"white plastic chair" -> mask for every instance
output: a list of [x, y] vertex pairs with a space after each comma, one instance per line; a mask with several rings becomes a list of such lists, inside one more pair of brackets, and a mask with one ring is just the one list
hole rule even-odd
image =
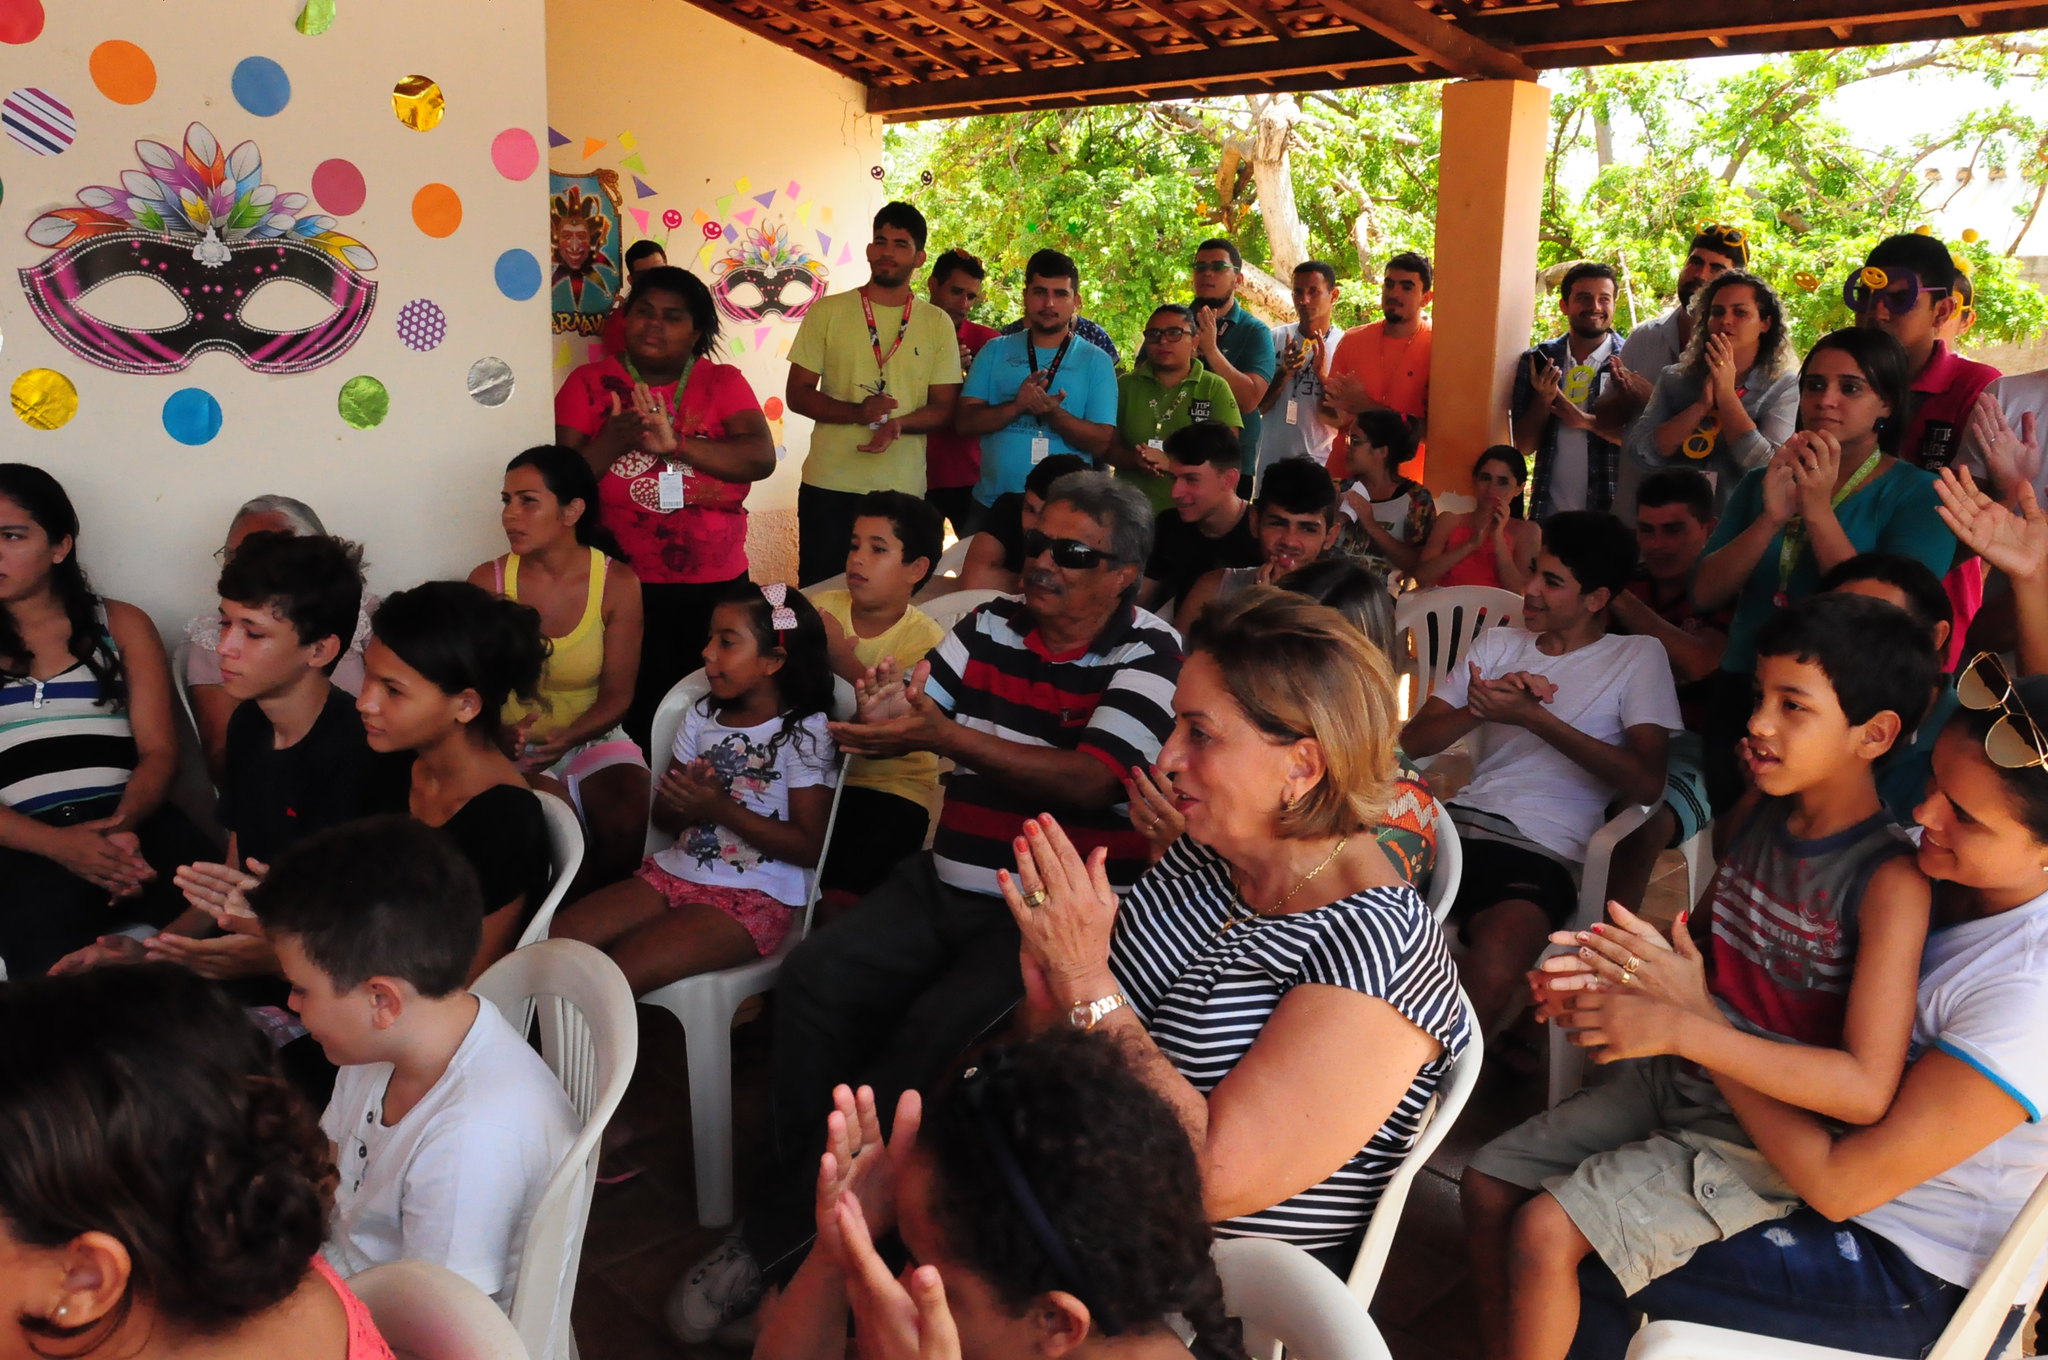
[[546, 820], [553, 877], [549, 891], [518, 939], [517, 948], [546, 939], [552, 918], [565, 899], [580, 869], [585, 853], [585, 841], [580, 823], [573, 809], [561, 799], [545, 791], [535, 790]]
[[973, 536], [972, 534], [956, 539], [954, 543], [943, 551], [932, 573], [933, 577], [958, 577], [964, 568]]
[[428, 1262], [407, 1260], [374, 1267], [351, 1278], [346, 1286], [368, 1306], [378, 1331], [399, 1360], [531, 1360], [516, 1328], [490, 1297], [448, 1268]]
[[[734, 1218], [733, 1153], [731, 1103], [731, 1027], [740, 1004], [773, 988], [783, 961], [809, 932], [823, 861], [809, 875], [806, 905], [796, 926], [775, 953], [731, 968], [687, 977], [645, 994], [639, 1003], [671, 1011], [684, 1028], [690, 1092], [691, 1129], [699, 1222], [706, 1227], [724, 1226]], [[678, 683], [658, 706], [650, 734], [658, 769], [666, 762], [685, 710], [707, 692], [701, 669]], [[842, 680], [835, 680], [834, 716], [850, 719], [854, 706], [853, 688]], [[836, 785], [824, 839], [830, 844], [844, 782], [843, 774]], [[648, 854], [667, 847], [672, 841], [649, 824]]]
[[[2027, 1200], [1987, 1265], [1924, 1360], [1983, 1360], [2013, 1307], [2029, 1304], [2034, 1294], [2026, 1289], [2027, 1279], [2048, 1242], [2048, 1179], [2044, 1179]], [[1655, 1321], [1640, 1329], [1628, 1347], [1628, 1360], [1863, 1360], [1859, 1353], [1694, 1323]], [[2020, 1349], [2015, 1336], [2002, 1353], [2017, 1355]]]
[[1365, 1306], [1328, 1268], [1294, 1244], [1269, 1239], [1235, 1238], [1218, 1241], [1211, 1252], [1222, 1283], [1226, 1312], [1242, 1321], [1245, 1349], [1252, 1360], [1279, 1360], [1281, 1355], [1302, 1360], [1391, 1360], [1389, 1352]]
[[510, 1318], [532, 1360], [573, 1360], [576, 1354], [570, 1319], [602, 1136], [626, 1089], [637, 1060], [638, 1027], [630, 988], [616, 964], [600, 951], [579, 941], [547, 940], [513, 951], [478, 978], [471, 989], [515, 1022], [537, 1008], [542, 1055], [563, 1086], [584, 1125], [543, 1192], [525, 1236]]
[[1423, 1123], [1416, 1140], [1391, 1177], [1377, 1203], [1347, 1281], [1347, 1286], [1363, 1308], [1371, 1304], [1391, 1249], [1405, 1204], [1416, 1178], [1456, 1122], [1477, 1084], [1484, 1057], [1483, 1027], [1476, 1010], [1460, 988], [1471, 1037], [1468, 1046], [1452, 1062], [1423, 1116]]
[[949, 633], [962, 619], [983, 605], [1005, 596], [1002, 592], [991, 589], [953, 591], [927, 602], [919, 602], [918, 607]]
[[[1399, 597], [1395, 609], [1396, 660], [1414, 679], [1410, 713], [1416, 712], [1454, 667], [1461, 664], [1475, 639], [1483, 629], [1503, 626], [1520, 627], [1522, 597], [1504, 589], [1479, 586], [1459, 586], [1416, 590]], [[1405, 633], [1413, 636], [1413, 657], [1405, 661], [1400, 640]]]
[[1430, 877], [1425, 903], [1436, 923], [1441, 927], [1455, 901], [1461, 883], [1463, 856], [1461, 839], [1447, 810], [1440, 800], [1433, 800], [1435, 805], [1437, 834], [1435, 862]]

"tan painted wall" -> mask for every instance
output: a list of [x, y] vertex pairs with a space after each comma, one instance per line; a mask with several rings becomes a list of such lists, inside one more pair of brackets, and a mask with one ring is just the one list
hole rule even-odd
[[[550, 165], [566, 173], [609, 167], [620, 170], [628, 244], [644, 235], [665, 241], [670, 263], [688, 267], [715, 285], [716, 261], [753, 231], [776, 223], [787, 229], [792, 244], [824, 262], [829, 292], [863, 283], [868, 222], [885, 197], [870, 171], [881, 163], [881, 121], [865, 114], [862, 87], [679, 0], [547, 0], [550, 125], [571, 142], [552, 151]], [[795, 579], [795, 490], [808, 443], [809, 421], [790, 415], [776, 423], [783, 458], [775, 476], [751, 491], [749, 552], [756, 579]], [[739, 366], [773, 417], [780, 407], [795, 324], [774, 316], [749, 324], [727, 318], [723, 359]], [[556, 381], [586, 357], [584, 341], [556, 341]], [[703, 234], [706, 222], [734, 231], [710, 250]], [[654, 193], [641, 197], [634, 176]], [[643, 229], [631, 210], [648, 214]], [[636, 155], [644, 171], [624, 164]]]

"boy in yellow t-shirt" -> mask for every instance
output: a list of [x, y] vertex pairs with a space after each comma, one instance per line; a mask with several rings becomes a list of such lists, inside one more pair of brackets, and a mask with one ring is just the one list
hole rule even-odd
[[[812, 601], [825, 622], [834, 672], [852, 683], [887, 656], [893, 657], [905, 675], [944, 639], [942, 627], [909, 602], [935, 568], [942, 550], [943, 522], [936, 511], [922, 499], [899, 491], [872, 491], [858, 503], [846, 562], [847, 588], [815, 594]], [[927, 751], [887, 759], [850, 757], [832, 840], [827, 850], [822, 885], [827, 892], [862, 896], [874, 889], [902, 860], [922, 850], [937, 796], [938, 757]]]

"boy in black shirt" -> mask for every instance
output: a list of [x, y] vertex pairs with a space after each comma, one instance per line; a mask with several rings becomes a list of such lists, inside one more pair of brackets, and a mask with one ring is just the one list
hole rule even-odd
[[1164, 448], [1168, 459], [1173, 508], [1156, 516], [1154, 546], [1146, 566], [1138, 600], [1142, 607], [1170, 615], [1197, 581], [1216, 568], [1258, 566], [1264, 557], [1253, 529], [1250, 504], [1239, 494], [1239, 439], [1235, 429], [1209, 420], [1186, 426], [1165, 437]]

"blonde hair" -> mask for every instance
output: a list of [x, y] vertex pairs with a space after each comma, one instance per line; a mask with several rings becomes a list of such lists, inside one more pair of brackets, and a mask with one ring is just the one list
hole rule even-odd
[[1211, 657], [1229, 694], [1251, 724], [1276, 744], [1313, 738], [1321, 749], [1325, 773], [1307, 794], [1280, 807], [1277, 831], [1282, 838], [1311, 839], [1354, 834], [1380, 825], [1390, 803], [1396, 774], [1397, 695], [1389, 659], [1339, 612], [1294, 593], [1256, 585], [1211, 605], [1190, 630], [1187, 650]]

